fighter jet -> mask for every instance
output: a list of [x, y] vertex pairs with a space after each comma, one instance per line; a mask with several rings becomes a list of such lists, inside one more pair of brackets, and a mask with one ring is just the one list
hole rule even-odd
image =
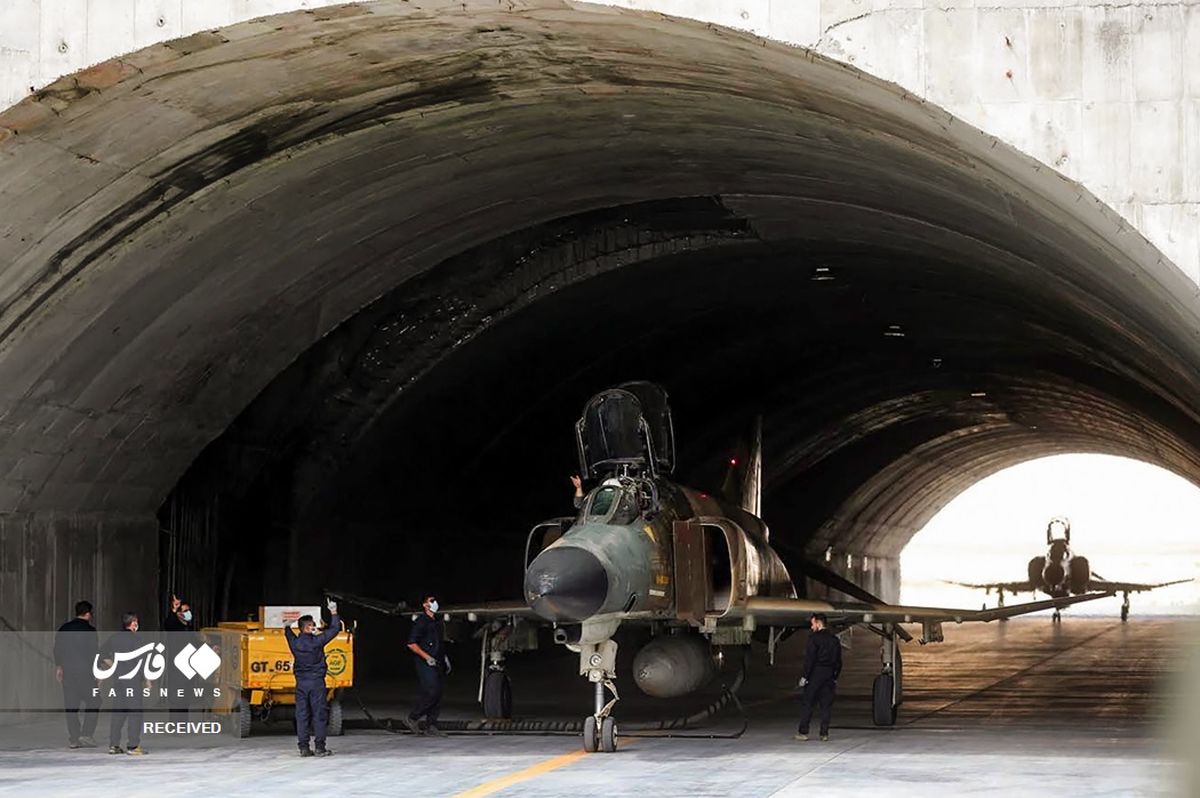
[[480, 623], [483, 661], [479, 696], [487, 718], [511, 718], [513, 693], [505, 669], [505, 656], [538, 647], [537, 627], [552, 626], [554, 641], [579, 654], [579, 673], [594, 686], [594, 713], [583, 720], [583, 748], [614, 752], [618, 733], [613, 710], [617, 702], [615, 633], [623, 625], [648, 625], [652, 637], [634, 656], [634, 682], [648, 695], [665, 698], [683, 696], [705, 685], [716, 674], [723, 648], [748, 646], [753, 638], [764, 639], [772, 659], [776, 644], [793, 630], [807, 625], [811, 613], [825, 613], [835, 631], [858, 625], [882, 637], [882, 669], [873, 686], [873, 717], [878, 725], [893, 725], [902, 696], [899, 641], [913, 639], [899, 624], [921, 623], [921, 643], [941, 642], [943, 622], [985, 622], [1108, 596], [1112, 593], [1053, 596], [1048, 600], [984, 610], [898, 606], [882, 602], [849, 581], [812, 564], [801, 564], [807, 574], [863, 601], [833, 602], [800, 598], [785, 562], [770, 543], [770, 532], [759, 516], [761, 501], [761, 425], [753, 436], [738, 498], [730, 500], [677, 484], [670, 477], [675, 465], [674, 427], [665, 390], [648, 382], [631, 382], [600, 392], [587, 402], [575, 430], [581, 473], [596, 485], [580, 502], [577, 516], [550, 519], [534, 527], [526, 539], [524, 595], [520, 600], [442, 608], [443, 619]]
[[[1055, 598], [1086, 594], [1096, 591], [1112, 594], [1123, 593], [1123, 601], [1120, 614], [1122, 622], [1127, 621], [1130, 609], [1129, 594], [1194, 581], [1185, 579], [1149, 584], [1109, 581], [1092, 571], [1087, 558], [1073, 554], [1070, 547], [1071, 527], [1068, 518], [1059, 516], [1051, 519], [1046, 528], [1046, 555], [1032, 558], [1028, 563], [1026, 580], [1013, 582], [969, 583], [946, 580], [950, 584], [997, 592], [999, 606], [1004, 607], [1004, 593], [1041, 592]], [[1054, 622], [1061, 622], [1061, 610], [1056, 608], [1052, 618]], [[1056, 538], [1056, 529], [1062, 536]]]

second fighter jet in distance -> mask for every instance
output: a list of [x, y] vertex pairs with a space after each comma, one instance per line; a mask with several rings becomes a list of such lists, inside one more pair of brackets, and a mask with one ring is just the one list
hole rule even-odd
[[[1111, 594], [1122, 593], [1121, 620], [1127, 621], [1130, 608], [1129, 593], [1142, 592], [1193, 581], [1184, 579], [1155, 583], [1138, 583], [1107, 580], [1091, 570], [1089, 562], [1085, 557], [1075, 555], [1071, 549], [1071, 527], [1068, 518], [1059, 516], [1051, 519], [1046, 528], [1046, 555], [1032, 558], [1027, 565], [1027, 579], [1010, 582], [970, 583], [946, 580], [948, 584], [997, 592], [999, 606], [1004, 607], [1004, 593], [1041, 592], [1055, 598], [1086, 594], [1097, 591]], [[1056, 608], [1052, 619], [1057, 622], [1061, 620], [1061, 611]]]

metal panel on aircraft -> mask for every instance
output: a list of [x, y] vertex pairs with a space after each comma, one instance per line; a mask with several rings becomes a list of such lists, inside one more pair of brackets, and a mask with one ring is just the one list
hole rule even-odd
[[703, 527], [698, 523], [686, 521], [676, 521], [673, 526], [675, 595], [677, 617], [697, 625], [702, 624], [708, 607], [710, 583]]

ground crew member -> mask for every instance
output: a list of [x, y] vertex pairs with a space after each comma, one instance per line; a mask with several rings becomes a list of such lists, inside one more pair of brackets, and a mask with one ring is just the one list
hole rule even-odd
[[[178, 653], [190, 643], [198, 648], [204, 642], [194, 631], [193, 614], [188, 603], [172, 592], [170, 602], [170, 611], [164, 620], [163, 631], [170, 633], [166, 642], [168, 659], [173, 662]], [[189, 706], [188, 681], [185, 675], [173, 668], [167, 668], [168, 703], [171, 713], [186, 714]], [[178, 694], [182, 688], [183, 694]]]
[[[289, 625], [284, 628], [285, 636], [294, 659], [293, 670], [296, 684], [295, 705], [298, 747], [301, 757], [326, 756], [334, 753], [326, 748], [326, 734], [328, 718], [327, 692], [325, 682], [327, 669], [324, 647], [341, 632], [336, 603], [331, 598], [326, 602], [331, 615], [330, 623], [324, 632], [318, 633], [314, 618], [310, 614], [298, 618], [299, 634], [294, 633]], [[316, 750], [309, 748], [310, 733]]]
[[[122, 680], [116, 677], [109, 686], [114, 698], [110, 721], [110, 754], [142, 755], [147, 753], [140, 745], [143, 715], [143, 688], [150, 688], [150, 680], [143, 669], [141, 680]], [[107, 670], [115, 665], [122, 670], [128, 666], [122, 664], [116, 655], [134, 652], [143, 646], [144, 640], [138, 633], [141, 621], [135, 612], [125, 612], [122, 616], [122, 630], [111, 636], [100, 650], [99, 658]], [[122, 730], [124, 726], [127, 739], [127, 749], [121, 746]]]
[[[98, 650], [97, 633], [93, 625], [93, 608], [90, 602], [83, 600], [75, 604], [75, 618], [65, 623], [59, 628], [55, 638], [54, 655], [56, 680], [62, 685], [70, 749], [95, 748], [97, 744], [93, 737], [98, 720], [99, 700], [92, 693], [98, 682], [93, 674], [93, 667]], [[81, 724], [79, 714], [82, 705], [83, 719]]]
[[808, 738], [809, 730], [814, 704], [820, 710], [820, 739], [827, 742], [836, 683], [842, 668], [841, 644], [837, 637], [826, 629], [827, 620], [825, 614], [813, 614], [810, 619], [810, 634], [804, 655], [804, 672], [799, 684], [804, 690], [801, 705], [801, 713], [798, 732], [794, 738], [805, 742]]
[[422, 606], [423, 611], [414, 622], [409, 637], [408, 648], [417, 658], [415, 665], [420, 689], [416, 703], [404, 722], [413, 734], [421, 734], [420, 720], [423, 716], [426, 722], [424, 733], [439, 736], [444, 736], [436, 724], [440, 711], [440, 705], [444, 687], [444, 677], [451, 671], [449, 659], [444, 652], [443, 633], [443, 624], [436, 614], [439, 608], [436, 596], [428, 595], [424, 600]]

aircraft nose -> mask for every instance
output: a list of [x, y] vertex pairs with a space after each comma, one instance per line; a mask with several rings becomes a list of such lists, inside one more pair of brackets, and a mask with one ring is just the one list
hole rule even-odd
[[608, 574], [598, 558], [587, 550], [573, 546], [559, 546], [550, 548], [538, 555], [530, 565], [525, 575], [525, 590], [529, 606], [540, 616], [552, 621], [582, 621], [592, 616], [604, 605], [608, 591]]
[[1046, 565], [1043, 576], [1047, 585], [1055, 586], [1061, 583], [1065, 574], [1064, 570], [1061, 564], [1053, 562]]

